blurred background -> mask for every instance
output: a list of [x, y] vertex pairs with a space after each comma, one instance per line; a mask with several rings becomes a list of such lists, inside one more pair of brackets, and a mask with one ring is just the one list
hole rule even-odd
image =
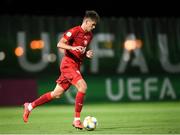
[[[91, 48], [95, 50], [95, 55], [92, 60], [86, 59], [81, 69], [84, 77], [88, 85], [88, 89], [86, 99], [86, 103], [123, 102], [131, 102], [170, 101], [179, 101], [180, 97], [180, 41], [180, 19], [173, 13], [177, 13], [174, 7], [171, 11], [173, 12], [170, 16], [165, 5], [160, 8], [153, 3], [147, 3], [150, 7], [142, 6], [138, 6], [128, 7], [128, 3], [122, 5], [116, 2], [103, 4], [99, 4], [95, 1], [54, 1], [50, 2], [42, 1], [23, 1], [8, 0], [1, 1], [0, 8], [0, 106], [12, 106], [21, 105], [26, 101], [31, 101], [54, 88], [56, 84], [56, 80], [60, 74], [59, 66], [62, 56], [58, 51], [57, 47], [57, 43], [62, 33], [70, 28], [81, 24], [84, 14], [86, 10], [96, 10], [102, 18], [94, 31], [94, 37], [91, 43]], [[76, 91], [75, 87], [71, 87], [62, 98], [49, 103], [56, 104], [62, 103], [69, 104], [73, 104]]]

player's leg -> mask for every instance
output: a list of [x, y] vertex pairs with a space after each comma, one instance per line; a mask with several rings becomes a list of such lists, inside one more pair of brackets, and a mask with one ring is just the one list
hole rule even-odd
[[75, 111], [73, 125], [75, 127], [81, 129], [83, 128], [83, 126], [80, 120], [80, 116], [84, 101], [85, 93], [86, 93], [87, 85], [84, 79], [79, 79], [81, 80], [78, 80], [76, 84], [73, 85], [78, 89], [76, 90], [78, 90], [76, 95], [75, 102]]
[[52, 100], [56, 98], [60, 98], [60, 96], [64, 93], [64, 89], [58, 84], [57, 84], [54, 90], [50, 92], [44, 94], [37, 99], [35, 100], [31, 103], [25, 103], [24, 105], [24, 109], [23, 118], [24, 122], [27, 122], [28, 120], [29, 115], [32, 110], [36, 107], [51, 101]]

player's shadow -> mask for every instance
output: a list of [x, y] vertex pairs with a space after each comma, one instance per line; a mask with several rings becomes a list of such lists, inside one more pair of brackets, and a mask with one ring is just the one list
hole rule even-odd
[[98, 131], [104, 130], [103, 131], [105, 130], [112, 129], [119, 129], [124, 127], [116, 126], [118, 127], [109, 127], [99, 128]]
[[[96, 130], [100, 131], [103, 130], [101, 131], [112, 129], [110, 130], [114, 129], [118, 129], [131, 128], [129, 127], [125, 127], [119, 126], [115, 126], [113, 127], [105, 127], [96, 129]], [[138, 128], [142, 126], [136, 126], [134, 127], [130, 127], [133, 128]]]

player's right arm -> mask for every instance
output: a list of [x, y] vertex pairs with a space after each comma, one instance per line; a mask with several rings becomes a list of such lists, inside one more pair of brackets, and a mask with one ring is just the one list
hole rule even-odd
[[64, 53], [64, 50], [73, 50], [82, 52], [84, 48], [85, 47], [79, 46], [72, 46], [67, 44], [67, 38], [66, 40], [63, 36], [58, 43], [57, 46], [59, 48], [60, 52]]
[[73, 47], [67, 44], [67, 41], [63, 36], [58, 43], [57, 46], [58, 47], [60, 52], [63, 53], [64, 53], [64, 50], [71, 50], [72, 48]]

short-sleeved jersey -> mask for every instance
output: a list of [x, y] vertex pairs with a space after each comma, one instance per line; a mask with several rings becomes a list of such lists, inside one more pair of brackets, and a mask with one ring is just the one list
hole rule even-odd
[[77, 62], [82, 62], [85, 56], [86, 49], [91, 41], [93, 36], [92, 32], [86, 32], [80, 27], [82, 26], [77, 26], [75, 27], [74, 27], [66, 31], [63, 36], [67, 41], [67, 44], [73, 46], [80, 46], [84, 47], [84, 51], [82, 52], [70, 50], [66, 50], [65, 52], [65, 56], [69, 57], [76, 61]]

